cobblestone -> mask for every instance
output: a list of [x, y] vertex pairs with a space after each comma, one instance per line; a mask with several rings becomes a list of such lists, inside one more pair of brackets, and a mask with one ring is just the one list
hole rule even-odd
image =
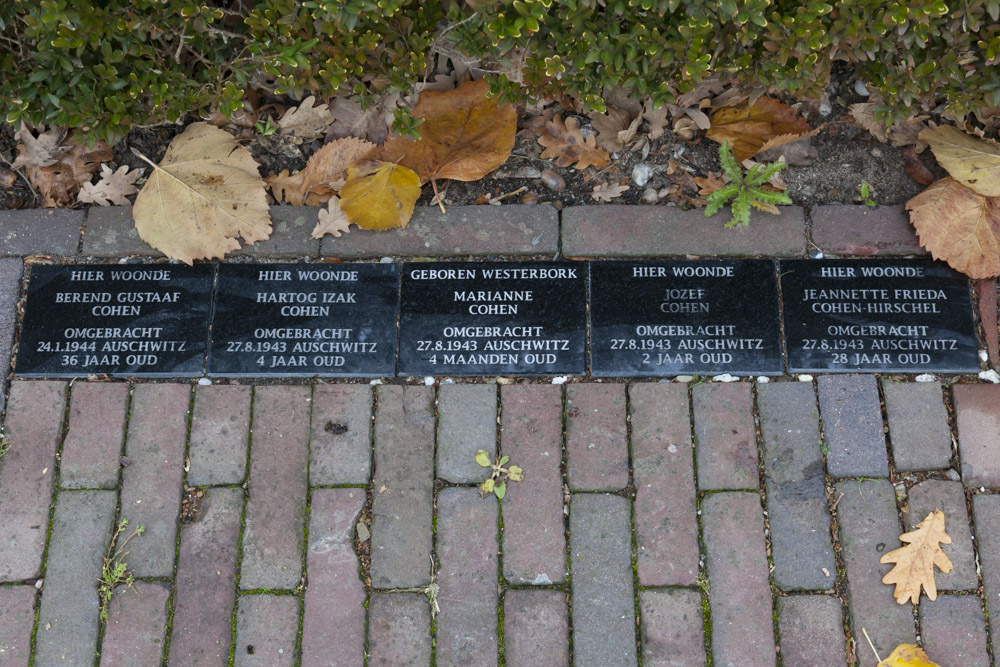
[[236, 628], [236, 642], [234, 654], [234, 664], [243, 667], [277, 667], [296, 664], [296, 644], [298, 631], [300, 599], [296, 596], [287, 595], [254, 594], [241, 596], [238, 601]]
[[247, 450], [249, 437], [252, 390], [249, 386], [232, 385], [196, 386], [193, 410], [189, 451], [190, 465], [187, 478], [188, 484], [194, 486], [241, 483], [245, 479]]
[[170, 591], [168, 584], [157, 582], [136, 582], [130, 591], [128, 587], [120, 588], [109, 606], [107, 624], [102, 646], [100, 663], [102, 667], [140, 667], [159, 664], [164, 648], [164, 636], [167, 618], [167, 605]]
[[1000, 487], [1000, 417], [997, 413], [997, 407], [1000, 403], [1000, 385], [969, 385], [955, 384], [953, 388], [963, 482], [968, 486]]
[[781, 651], [784, 667], [847, 667], [841, 605], [835, 597], [823, 595], [804, 595], [779, 598], [779, 624]]
[[317, 222], [317, 209], [312, 207], [271, 206], [270, 211], [272, 226], [272, 232], [269, 238], [251, 245], [245, 245], [233, 254], [257, 257], [295, 257], [316, 258], [319, 252], [320, 242], [310, 236]]
[[758, 487], [758, 467], [751, 387], [749, 383], [716, 384], [696, 385], [692, 391], [695, 435], [697, 439], [698, 487], [702, 490], [737, 489], [749, 489]]
[[431, 662], [431, 625], [430, 608], [427, 597], [420, 593], [372, 593], [369, 610], [369, 667], [424, 667]]
[[831, 588], [835, 582], [836, 567], [830, 533], [830, 515], [826, 501], [823, 463], [819, 430], [819, 418], [812, 386], [802, 383], [776, 383], [758, 385], [758, 399], [765, 466], [768, 510], [775, 581], [782, 589], [806, 589], [821, 590]]
[[182, 526], [177, 571], [169, 664], [184, 667], [191, 665], [204, 667], [228, 665], [231, 636], [231, 625], [236, 593], [236, 574], [238, 541], [244, 503], [244, 491], [237, 488], [218, 488], [207, 490], [195, 521]]
[[486, 476], [486, 471], [475, 462], [475, 453], [481, 449], [487, 451], [492, 462], [496, 456], [497, 424], [497, 386], [488, 385], [441, 385], [438, 399], [437, 476], [452, 483], [465, 484], [480, 483]]
[[648, 586], [696, 584], [699, 570], [698, 531], [689, 404], [686, 386], [678, 384], [640, 383], [630, 387], [634, 481], [636, 492], [634, 509], [637, 550], [638, 583]]
[[709, 599], [712, 623], [711, 635], [714, 664], [729, 667], [753, 667], [774, 666], [776, 659], [772, 621], [772, 602], [768, 579], [768, 565], [763, 534], [763, 517], [758, 494], [742, 492], [708, 494], [702, 502], [702, 519], [707, 556], [706, 563], [710, 584]]
[[[1000, 514], [1000, 495], [976, 495], [973, 499], [973, 513], [976, 529], [978, 551], [981, 561], [984, 596], [988, 609], [994, 610], [1000, 608], [1000, 523], [996, 519]], [[1000, 641], [1000, 613], [991, 613], [989, 620], [995, 655]]]
[[812, 208], [810, 212], [812, 223], [812, 240], [824, 253], [838, 255], [926, 255], [927, 251], [922, 248], [903, 205], [871, 207], [859, 205], [820, 205]]
[[882, 381], [882, 389], [885, 402], [894, 462], [897, 469], [904, 471], [944, 469], [951, 465], [952, 448], [948, 417], [943, 401], [940, 382], [897, 382], [886, 379]]
[[557, 667], [569, 665], [569, 645], [568, 612], [565, 593], [555, 590], [521, 590], [511, 589], [504, 594], [504, 628], [505, 662], [508, 667], [534, 667], [538, 665]]
[[357, 520], [365, 502], [364, 489], [317, 489], [312, 493], [307, 560], [308, 586], [305, 593], [302, 635], [302, 666], [351, 666], [363, 664], [366, 592], [359, 576], [359, 563], [354, 551], [353, 539]]
[[961, 482], [928, 479], [910, 488], [908, 494], [908, 511], [903, 514], [907, 531], [913, 530], [930, 512], [941, 510], [945, 516], [945, 525], [952, 542], [943, 547], [954, 566], [950, 573], [935, 572], [935, 580], [938, 590], [968, 590], [975, 589], [979, 586], [966, 500]]
[[[104, 556], [110, 542], [116, 502], [115, 493], [111, 491], [64, 491], [59, 494], [56, 506], [40, 608], [34, 660], [36, 665], [92, 665], [97, 646], [99, 615], [97, 588]], [[139, 541], [137, 537], [129, 546]]]
[[503, 526], [503, 573], [508, 582], [516, 584], [549, 584], [562, 582], [565, 577], [565, 533], [561, 467], [562, 453], [562, 405], [561, 392], [559, 386], [526, 384], [501, 386], [502, 409], [501, 449], [511, 457], [511, 461], [525, 470], [524, 482], [512, 483], [502, 504]]
[[628, 483], [628, 440], [626, 426], [626, 385], [614, 383], [604, 384], [587, 384], [569, 385], [566, 390], [567, 425], [566, 430], [568, 464], [567, 468], [569, 485], [572, 491], [614, 491], [625, 487]]
[[497, 664], [497, 609], [498, 605], [497, 520], [497, 503], [494, 495], [481, 500], [475, 488], [446, 488], [439, 493], [437, 503], [437, 541], [439, 598], [442, 602], [436, 625], [436, 657], [438, 664], [447, 665], [489, 666]]
[[990, 665], [990, 660], [987, 649], [987, 639], [984, 616], [981, 601], [978, 595], [957, 596], [953, 595], [940, 595], [934, 602], [922, 597], [919, 607], [919, 613], [923, 646], [929, 657], [935, 662], [942, 665]]
[[47, 209], [0, 210], [0, 255], [7, 256], [49, 255], [62, 256], [76, 256], [84, 219], [84, 211], [63, 208]]
[[701, 594], [696, 591], [684, 589], [668, 589], [664, 590], [646, 590], [639, 593], [642, 624], [642, 655], [644, 667], [672, 667], [678, 665], [697, 667], [706, 664]]
[[[0, 377], [6, 377], [10, 370], [11, 352], [11, 345], [15, 328], [16, 316], [15, 307], [19, 296], [20, 280], [23, 268], [23, 261], [17, 258], [0, 258]], [[0, 412], [4, 406], [5, 396], [4, 389], [5, 383], [0, 382]]]
[[371, 473], [372, 387], [365, 385], [317, 385], [313, 395], [313, 409], [310, 446], [310, 480], [313, 485], [328, 485], [367, 484]]
[[877, 381], [870, 375], [849, 374], [845, 375], [825, 375], [818, 378], [819, 401], [823, 422], [823, 431], [828, 450], [826, 458], [828, 472], [834, 477], [888, 477], [888, 466]]
[[132, 527], [145, 526], [142, 538], [129, 542], [129, 564], [137, 577], [167, 577], [173, 574], [177, 521], [180, 504], [188, 422], [187, 415], [190, 398], [190, 387], [182, 384], [140, 384], [135, 389], [125, 451], [129, 461], [123, 472], [121, 496], [121, 517], [128, 519]]
[[[879, 654], [888, 655], [899, 643], [915, 643], [915, 632], [910, 606], [898, 605], [881, 579], [894, 566], [878, 563], [880, 556], [902, 546], [897, 536], [901, 533], [897, 514], [893, 488], [887, 480], [840, 481], [836, 486], [837, 495], [840, 499], [837, 508], [840, 538], [847, 570], [847, 586], [851, 628], [854, 637], [862, 637], [861, 628], [866, 628]], [[864, 667], [875, 667], [877, 662], [870, 652], [858, 650], [859, 666]]]
[[636, 664], [635, 617], [631, 561], [630, 508], [627, 500], [617, 496], [602, 494], [575, 494], [571, 500], [570, 523], [574, 664], [581, 667]]
[[779, 217], [764, 216], [756, 211], [752, 213], [750, 225], [733, 229], [724, 229], [725, 215], [719, 214], [707, 220], [701, 210], [684, 211], [674, 207], [656, 206], [586, 205], [565, 208], [562, 215], [562, 235], [563, 253], [569, 257], [599, 256], [620, 257], [644, 257], [654, 255], [754, 256], [761, 255], [784, 257], [803, 255], [805, 251], [805, 230], [803, 209], [792, 206], [783, 207]]
[[375, 426], [376, 431], [373, 518], [371, 545], [371, 577], [374, 588], [406, 588], [429, 584], [432, 535], [434, 456], [434, 390], [429, 387], [380, 386], [378, 390], [378, 404]]
[[61, 455], [60, 484], [62, 488], [113, 488], [117, 486], [128, 401], [129, 387], [126, 383], [83, 383], [73, 389], [70, 403], [69, 424]]
[[359, 229], [338, 238], [324, 236], [321, 255], [348, 259], [386, 256], [432, 256], [449, 257], [469, 255], [506, 255], [510, 256], [555, 255], [559, 242], [559, 224], [557, 211], [549, 206], [507, 204], [502, 206], [450, 206], [444, 215], [436, 207], [426, 206], [417, 207], [408, 225], [390, 235]]
[[83, 255], [112, 258], [127, 255], [141, 255], [162, 256], [161, 252], [148, 245], [140, 238], [133, 219], [131, 206], [92, 206], [87, 212], [86, 227], [83, 237], [82, 251]]
[[0, 462], [0, 535], [5, 536], [0, 542], [0, 582], [20, 581], [37, 577], [41, 569], [49, 519], [49, 507], [53, 492], [57, 452], [63, 421], [66, 386], [64, 382], [41, 382], [13, 381], [11, 386], [6, 424], [4, 433], [8, 450]]
[[308, 452], [311, 394], [309, 386], [268, 386], [256, 388], [249, 482], [249, 499], [247, 503], [240, 583], [241, 589], [293, 589], [299, 584], [302, 568], [303, 531], [306, 511]]
[[31, 648], [31, 636], [35, 618], [35, 604], [36, 592], [33, 586], [0, 586], [0, 664], [25, 665], [29, 664]]

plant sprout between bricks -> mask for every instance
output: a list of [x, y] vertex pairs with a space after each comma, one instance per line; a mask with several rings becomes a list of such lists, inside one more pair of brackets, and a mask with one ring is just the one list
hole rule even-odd
[[515, 482], [523, 481], [523, 470], [518, 466], [512, 465], [507, 468], [503, 467], [508, 463], [509, 457], [505, 455], [500, 456], [495, 463], [491, 463], [489, 453], [481, 449], [476, 452], [475, 459], [479, 466], [491, 469], [491, 475], [478, 486], [481, 497], [485, 498], [492, 493], [496, 495], [498, 500], [502, 500], [506, 493], [506, 483], [508, 479]]

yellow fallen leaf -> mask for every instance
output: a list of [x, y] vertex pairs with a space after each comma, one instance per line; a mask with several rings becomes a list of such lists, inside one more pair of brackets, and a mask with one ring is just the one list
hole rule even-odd
[[415, 172], [404, 166], [376, 160], [365, 160], [348, 169], [347, 179], [340, 191], [340, 207], [350, 221], [363, 229], [381, 230], [397, 227], [405, 227], [412, 215], [415, 204], [420, 195], [420, 178]]
[[920, 647], [910, 644], [901, 644], [884, 660], [879, 663], [877, 667], [939, 667], [936, 663], [931, 662], [928, 656]]
[[933, 258], [944, 260], [953, 268], [975, 279], [991, 278], [1000, 275], [1000, 198], [986, 198], [951, 178], [945, 178], [932, 184], [929, 188], [907, 202], [906, 207], [922, 245], [930, 251]]
[[240, 248], [239, 237], [249, 244], [269, 238], [272, 230], [264, 182], [258, 172], [258, 165], [248, 150], [238, 145], [232, 135], [208, 123], [198, 122], [190, 125], [172, 141], [159, 166], [147, 160], [154, 170], [136, 199], [133, 209], [133, 216], [140, 238], [169, 257], [191, 264], [196, 259], [222, 258], [227, 252]]
[[994, 142], [972, 136], [953, 126], [942, 126], [920, 131], [919, 138], [928, 144], [941, 166], [945, 168], [952, 178], [979, 194], [989, 197], [1000, 197], [1000, 147]]
[[930, 513], [914, 530], [900, 535], [900, 539], [905, 545], [880, 557], [880, 563], [894, 563], [895, 567], [882, 578], [883, 584], [896, 584], [894, 596], [899, 604], [904, 604], [908, 599], [917, 604], [922, 587], [931, 601], [936, 599], [937, 591], [934, 579], [934, 566], [938, 567], [942, 572], [947, 573], [953, 569], [951, 561], [941, 548], [939, 544], [950, 544], [952, 540], [945, 530], [945, 518], [943, 512], [939, 510]]
[[807, 122], [800, 117], [797, 110], [769, 97], [760, 96], [753, 105], [744, 104], [740, 106], [721, 108], [711, 116], [711, 127], [705, 136], [721, 144], [727, 139], [736, 159], [740, 162], [757, 154], [766, 146], [770, 149], [802, 138], [813, 133]]

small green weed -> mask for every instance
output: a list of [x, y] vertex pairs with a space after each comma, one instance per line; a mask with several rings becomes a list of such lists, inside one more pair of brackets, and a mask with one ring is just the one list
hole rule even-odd
[[515, 482], [523, 481], [523, 470], [518, 466], [513, 465], [508, 468], [503, 467], [508, 463], [509, 457], [505, 455], [499, 457], [495, 463], [491, 463], [489, 455], [485, 450], [478, 450], [474, 458], [479, 466], [493, 470], [491, 476], [479, 485], [480, 495], [484, 498], [493, 492], [498, 499], [502, 500], [506, 492], [506, 483], [508, 479]]
[[269, 115], [266, 120], [262, 119], [257, 121], [255, 124], [255, 129], [259, 136], [263, 137], [275, 135], [278, 131], [278, 127]]
[[135, 592], [133, 587], [134, 575], [128, 568], [124, 559], [129, 553], [124, 549], [132, 538], [143, 534], [145, 526], [141, 525], [123, 540], [119, 546], [118, 542], [119, 538], [126, 529], [129, 523], [127, 518], [122, 518], [115, 528], [108, 555], [103, 558], [102, 573], [99, 582], [100, 618], [102, 622], [107, 622], [108, 610], [115, 588], [124, 585]]
[[731, 153], [727, 139], [720, 147], [720, 161], [725, 174], [730, 178], [730, 183], [708, 195], [705, 216], [709, 217], [717, 212], [731, 199], [732, 218], [724, 227], [729, 228], [739, 225], [748, 226], [751, 207], [778, 215], [777, 204], [792, 204], [791, 200], [786, 193], [766, 190], [763, 187], [773, 176], [787, 166], [785, 162], [778, 162], [765, 166], [756, 164], [745, 174]]
[[862, 180], [858, 187], [860, 196], [856, 199], [865, 205], [873, 208], [877, 206], [877, 203], [874, 199], [875, 192], [871, 185], [866, 180]]
[[10, 445], [4, 436], [0, 436], [0, 460], [7, 454], [10, 449]]

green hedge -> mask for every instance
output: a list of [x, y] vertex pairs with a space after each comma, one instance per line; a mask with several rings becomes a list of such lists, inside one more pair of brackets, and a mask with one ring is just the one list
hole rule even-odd
[[5, 0], [0, 7], [0, 106], [7, 121], [79, 128], [92, 136], [114, 141], [131, 128], [165, 122], [218, 105], [225, 113], [239, 108], [248, 87], [295, 95], [347, 93], [365, 96], [405, 89], [422, 79], [432, 50], [461, 52], [503, 72], [508, 54], [524, 49], [523, 83], [499, 73], [493, 91], [508, 100], [535, 94], [571, 94], [599, 110], [603, 85], [618, 85], [661, 104], [716, 71], [810, 97], [821, 94], [835, 59], [857, 64], [858, 76], [880, 92], [895, 115], [906, 115], [912, 103], [942, 104], [961, 113], [1000, 104], [1000, 0], [841, 0], [465, 0], [233, 0], [213, 2], [186, 0]]

